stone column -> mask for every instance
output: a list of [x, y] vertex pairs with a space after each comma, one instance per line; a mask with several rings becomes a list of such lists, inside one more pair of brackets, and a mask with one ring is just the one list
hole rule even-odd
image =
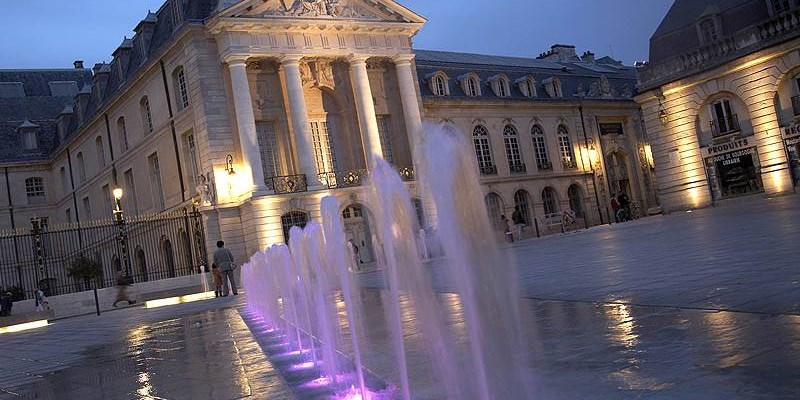
[[406, 129], [411, 140], [412, 155], [416, 161], [415, 149], [418, 144], [419, 136], [422, 123], [419, 102], [416, 89], [416, 81], [413, 74], [412, 67], [413, 54], [395, 56], [394, 59], [396, 69], [402, 104], [404, 112]]
[[291, 116], [295, 144], [299, 163], [300, 173], [306, 175], [309, 187], [316, 187], [320, 185], [319, 175], [321, 171], [317, 171], [315, 160], [311, 131], [300, 68], [301, 55], [285, 55], [279, 59], [284, 72], [287, 94]]
[[351, 76], [362, 139], [365, 155], [368, 167], [372, 168], [372, 164], [373, 156], [383, 157], [382, 149], [373, 99], [366, 64], [367, 56], [350, 56], [349, 60], [350, 64]]
[[266, 188], [260, 151], [258, 143], [252, 99], [248, 82], [245, 57], [226, 60], [230, 72], [234, 107], [239, 135], [239, 139], [243, 165], [242, 171], [245, 175], [246, 184], [251, 184], [253, 193], [262, 194], [266, 192]]

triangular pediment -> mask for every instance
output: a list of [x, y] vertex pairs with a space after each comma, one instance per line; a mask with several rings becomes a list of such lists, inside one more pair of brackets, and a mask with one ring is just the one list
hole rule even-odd
[[248, 18], [311, 19], [348, 20], [356, 20], [382, 22], [424, 23], [426, 20], [422, 17], [392, 0], [265, 0], [228, 0], [220, 2], [219, 15], [223, 17]]

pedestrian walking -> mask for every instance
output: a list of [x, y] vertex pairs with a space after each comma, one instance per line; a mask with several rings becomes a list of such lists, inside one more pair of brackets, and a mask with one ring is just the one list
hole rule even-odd
[[4, 317], [6, 316], [10, 316], [13, 305], [13, 298], [11, 292], [6, 292], [0, 296], [0, 316]]
[[112, 307], [117, 307], [117, 303], [126, 302], [128, 306], [136, 302], [130, 299], [128, 292], [128, 288], [132, 283], [131, 277], [126, 276], [121, 272], [117, 274], [116, 289], [116, 297]]
[[514, 225], [517, 240], [522, 240], [524, 229], [526, 222], [521, 212], [520, 211], [519, 207], [515, 207], [515, 209], [512, 215], [512, 221]]
[[615, 220], [615, 222], [620, 222], [619, 217], [620, 204], [619, 203], [616, 194], [612, 194], [611, 198], [610, 199], [610, 203], [614, 214]]
[[49, 311], [49, 303], [43, 291], [36, 287], [34, 288], [35, 302], [35, 311], [38, 312]]
[[212, 276], [213, 284], [215, 292], [215, 297], [222, 297], [223, 293], [222, 291], [223, 277], [218, 265], [214, 263], [212, 266]]
[[228, 296], [232, 290], [233, 295], [238, 295], [234, 272], [236, 268], [234, 257], [231, 251], [224, 247], [225, 242], [221, 240], [217, 242], [217, 248], [213, 255], [213, 263], [218, 266], [222, 276], [223, 286], [223, 296]]

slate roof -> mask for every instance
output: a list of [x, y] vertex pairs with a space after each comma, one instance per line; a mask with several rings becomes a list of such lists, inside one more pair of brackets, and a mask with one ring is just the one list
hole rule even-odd
[[700, 47], [700, 43], [696, 26], [699, 19], [708, 10], [718, 11], [722, 25], [722, 36], [728, 36], [769, 18], [769, 11], [765, 0], [676, 0], [651, 38], [650, 43], [650, 63], [656, 63]]
[[[635, 94], [636, 77], [634, 68], [622, 65], [609, 57], [605, 57], [594, 62], [557, 62], [532, 58], [510, 57], [477, 54], [424, 50], [415, 50], [418, 78], [422, 96], [427, 99], [468, 99], [472, 101], [575, 101], [588, 99], [597, 100], [625, 100], [632, 101], [631, 97], [622, 95], [626, 86], [630, 94]], [[443, 71], [450, 79], [450, 96], [444, 97], [435, 96], [431, 91], [426, 77], [438, 71]], [[482, 97], [469, 97], [462, 90], [456, 78], [471, 72], [481, 77]], [[507, 98], [497, 98], [486, 81], [496, 74], [505, 74], [511, 82], [511, 96]], [[611, 98], [602, 98], [589, 96], [592, 86], [597, 84], [602, 76], [606, 77], [617, 94]], [[514, 81], [532, 75], [537, 81], [537, 97], [533, 99], [525, 98]], [[558, 77], [562, 84], [563, 98], [550, 98], [541, 82], [552, 77]], [[578, 92], [580, 84], [585, 93], [582, 97]]]
[[[57, 138], [56, 119], [65, 106], [73, 104], [73, 97], [55, 97], [51, 95], [49, 82], [60, 81], [75, 81], [78, 88], [86, 84], [91, 83], [92, 77], [91, 69], [54, 69], [52, 70], [0, 70], [0, 82], [22, 82], [26, 94], [26, 98], [0, 98], [0, 156], [0, 160], [9, 162], [20, 161], [33, 161], [46, 159], [57, 145]], [[27, 120], [40, 126], [39, 135], [39, 146], [37, 150], [22, 150], [22, 137], [16, 129]]]
[[[0, 82], [23, 82], [26, 98], [0, 99], [0, 162], [31, 161], [47, 159], [59, 146], [56, 120], [65, 108], [75, 105], [76, 99], [72, 97], [52, 97], [48, 83], [54, 81], [76, 81], [78, 89], [84, 92], [91, 87], [93, 77], [91, 69], [50, 69], [46, 70], [0, 70]], [[133, 78], [145, 64], [161, 50], [174, 36], [177, 31], [172, 13], [171, 2], [167, 2], [155, 13], [148, 13], [144, 18], [145, 22], [152, 23], [153, 31], [148, 46], [137, 46], [137, 37], [122, 40], [120, 47], [129, 51], [129, 57], [115, 57], [110, 65], [98, 64], [98, 71], [110, 72], [106, 88], [101, 96], [92, 94], [88, 95], [89, 100], [83, 113], [86, 117], [83, 121], [90, 121], [106, 102], [115, 97], [125, 84]], [[182, 21], [202, 21], [210, 17], [216, 8], [219, 0], [179, 0], [182, 5]], [[22, 150], [21, 136], [16, 129], [26, 119], [41, 126], [38, 149], [34, 151]], [[81, 128], [75, 114], [67, 114], [67, 138]]]

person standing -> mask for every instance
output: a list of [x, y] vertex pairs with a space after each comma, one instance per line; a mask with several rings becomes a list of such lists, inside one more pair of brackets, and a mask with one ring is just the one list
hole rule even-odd
[[504, 231], [504, 235], [506, 238], [507, 242], [512, 243], [514, 242], [514, 237], [508, 220], [505, 215], [501, 215], [501, 227], [502, 227]]
[[610, 203], [614, 214], [615, 222], [620, 222], [619, 213], [620, 209], [620, 205], [617, 199], [617, 195], [613, 193], [610, 199]]
[[135, 302], [130, 299], [128, 292], [128, 285], [132, 282], [131, 278], [126, 276], [120, 271], [117, 275], [117, 283], [116, 287], [117, 291], [116, 294], [116, 298], [113, 304], [113, 307], [117, 307], [117, 304], [121, 302], [126, 302], [128, 306], [129, 306]]
[[43, 291], [37, 287], [34, 289], [35, 299], [35, 312], [49, 311], [49, 304], [45, 295]]
[[519, 207], [515, 207], [515, 209], [512, 215], [512, 221], [514, 224], [516, 235], [517, 236], [516, 240], [522, 240], [523, 232], [525, 224], [525, 220], [522, 214], [519, 209]]
[[231, 251], [224, 247], [225, 242], [221, 240], [217, 242], [217, 248], [213, 255], [213, 262], [218, 266], [222, 276], [223, 286], [223, 296], [228, 296], [232, 290], [233, 295], [238, 295], [237, 286], [236, 286], [234, 273], [236, 266], [234, 262], [234, 257]]

